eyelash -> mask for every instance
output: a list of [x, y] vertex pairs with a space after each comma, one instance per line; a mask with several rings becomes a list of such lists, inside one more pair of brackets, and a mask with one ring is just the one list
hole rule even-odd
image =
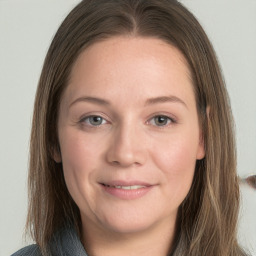
[[[157, 117], [158, 118], [164, 118], [165, 120], [165, 124], [163, 125], [153, 125], [155, 126], [162, 129], [169, 126], [173, 124], [175, 124], [178, 122], [172, 117], [170, 117], [166, 115], [163, 115], [159, 114], [161, 115], [156, 115], [149, 119], [150, 120], [146, 122], [149, 123], [151, 123], [149, 122], [153, 120], [155, 123]], [[166, 123], [167, 121], [167, 125]]]
[[[85, 124], [87, 127], [92, 128], [100, 128], [102, 125], [107, 124], [108, 124], [108, 121], [106, 119], [99, 115], [90, 115], [82, 118], [79, 122], [80, 123]], [[165, 123], [164, 125], [160, 125], [152, 124], [151, 125], [155, 126], [161, 129], [165, 128], [173, 124], [176, 124], [177, 122], [177, 120], [172, 117], [168, 116], [163, 114], [164, 115], [158, 114], [160, 115], [155, 115], [148, 120], [147, 123], [148, 125], [153, 119], [153, 121], [155, 120], [156, 122], [156, 118], [163, 118], [165, 119]], [[101, 122], [100, 124], [96, 125], [91, 124], [90, 121], [91, 118], [102, 118], [100, 119], [104, 122], [105, 120], [105, 123], [103, 123]]]
[[87, 119], [90, 123], [90, 118], [99, 118], [97, 117], [101, 118], [101, 119], [106, 121], [106, 123], [108, 122], [104, 119], [106, 118], [104, 118], [99, 115], [90, 115], [85, 117], [84, 117], [78, 122], [81, 123], [86, 123], [86, 125], [92, 128], [97, 128], [102, 125], [102, 123], [98, 125], [94, 125], [90, 124], [87, 122], [86, 121]]

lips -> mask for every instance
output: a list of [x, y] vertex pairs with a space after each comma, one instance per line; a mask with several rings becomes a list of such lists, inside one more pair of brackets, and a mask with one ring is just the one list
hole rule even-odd
[[145, 186], [139, 185], [125, 186], [118, 185], [116, 186], [112, 186], [104, 184], [103, 184], [104, 186], [120, 189], [128, 190], [132, 190], [139, 189], [147, 187]]
[[100, 184], [103, 189], [103, 191], [109, 195], [113, 196], [120, 199], [136, 199], [142, 197], [148, 193], [154, 186], [154, 185], [140, 181], [112, 181], [108, 182], [100, 183]]
[[108, 187], [112, 187], [126, 189], [137, 189], [147, 187], [153, 186], [151, 184], [143, 181], [134, 180], [132, 181], [114, 180], [112, 181], [108, 181], [100, 183], [101, 184]]

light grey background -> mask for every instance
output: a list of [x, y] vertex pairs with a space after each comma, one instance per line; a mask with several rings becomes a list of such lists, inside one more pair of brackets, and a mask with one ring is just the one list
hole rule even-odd
[[[35, 90], [44, 58], [50, 42], [59, 24], [75, 4], [79, 2], [78, 0], [0, 0], [0, 203], [0, 256], [8, 255], [26, 244], [22, 239], [23, 228], [25, 224], [27, 201], [26, 196], [26, 186], [29, 136]], [[197, 16], [212, 41], [220, 61], [230, 95], [236, 124], [238, 155], [238, 171], [241, 176], [256, 172], [256, 52], [256, 0], [181, 0], [185, 5]], [[242, 185], [242, 205], [239, 226], [239, 238], [242, 245], [251, 250], [252, 255], [256, 255], [256, 191]]]

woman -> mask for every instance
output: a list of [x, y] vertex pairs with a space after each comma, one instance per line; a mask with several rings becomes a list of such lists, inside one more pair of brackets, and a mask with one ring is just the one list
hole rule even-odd
[[72, 10], [60, 27], [53, 40], [47, 55], [39, 83], [36, 97], [31, 138], [29, 185], [30, 200], [27, 227], [36, 244], [23, 249], [13, 255], [187, 255], [191, 256], [246, 255], [237, 243], [236, 232], [239, 203], [239, 190], [236, 172], [236, 161], [235, 146], [232, 128], [232, 117], [227, 93], [213, 49], [205, 33], [193, 15], [176, 0], [85, 0]]

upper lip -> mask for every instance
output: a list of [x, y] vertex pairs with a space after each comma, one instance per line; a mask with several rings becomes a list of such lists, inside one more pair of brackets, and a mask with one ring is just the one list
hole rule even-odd
[[138, 180], [130, 181], [114, 180], [112, 181], [101, 182], [99, 183], [104, 185], [111, 186], [143, 186], [147, 187], [152, 186], [152, 184], [142, 181], [136, 181]]

